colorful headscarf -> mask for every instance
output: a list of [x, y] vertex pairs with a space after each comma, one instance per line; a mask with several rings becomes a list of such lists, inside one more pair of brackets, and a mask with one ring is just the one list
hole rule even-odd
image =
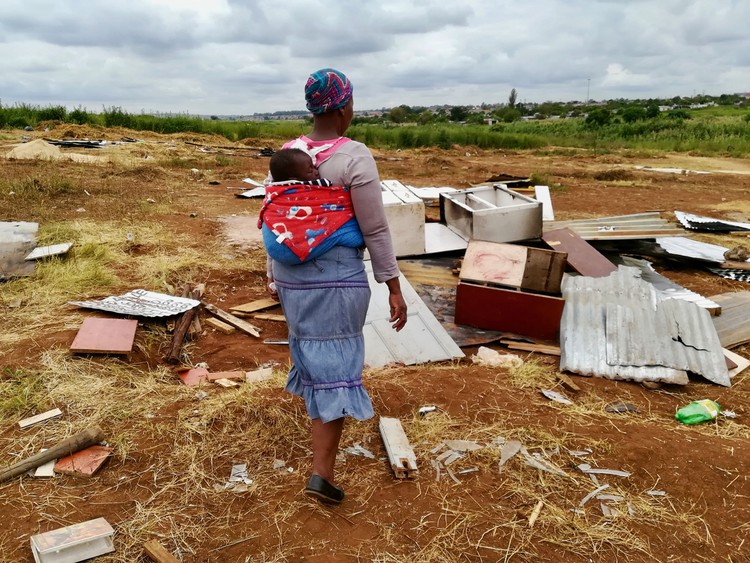
[[316, 115], [328, 112], [345, 106], [352, 97], [353, 89], [352, 85], [348, 78], [341, 72], [331, 68], [325, 68], [312, 73], [308, 79], [305, 88], [305, 96], [307, 109]]

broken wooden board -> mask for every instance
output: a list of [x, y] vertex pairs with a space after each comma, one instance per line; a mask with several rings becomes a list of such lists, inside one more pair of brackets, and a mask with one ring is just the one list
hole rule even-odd
[[496, 331], [507, 332], [542, 340], [557, 341], [559, 337], [561, 316], [565, 302], [562, 298], [539, 294], [461, 282], [458, 286], [456, 294], [455, 323]]
[[19, 427], [23, 429], [28, 427], [50, 419], [55, 418], [62, 415], [62, 411], [58, 408], [56, 408], [45, 412], [23, 419], [19, 421]]
[[262, 368], [255, 370], [246, 372], [245, 377], [245, 381], [248, 383], [263, 381], [272, 377], [273, 373], [273, 368], [268, 367], [266, 368]]
[[27, 261], [40, 259], [63, 254], [67, 253], [71, 248], [73, 243], [61, 243], [61, 244], [39, 247], [37, 247], [23, 259]]
[[229, 334], [234, 333], [236, 329], [232, 326], [216, 318], [210, 317], [204, 321], [207, 325], [225, 334]]
[[98, 518], [32, 536], [30, 540], [33, 555], [36, 563], [72, 563], [89, 559], [97, 556], [115, 551], [112, 537], [115, 531], [104, 518]]
[[[33, 477], [36, 478], [54, 478], [54, 466], [57, 461], [53, 459], [40, 466], [34, 470]], [[43, 452], [46, 451], [46, 448], [43, 448], [39, 451]]]
[[197, 386], [207, 381], [208, 370], [204, 368], [195, 368], [179, 371], [178, 376], [184, 385], [189, 386]]
[[726, 359], [731, 361], [736, 366], [733, 368], [729, 368], [729, 375], [731, 379], [743, 371], [750, 366], [750, 359], [745, 358], [727, 349], [723, 349], [723, 353]]
[[415, 478], [418, 474], [418, 469], [416, 463], [416, 457], [401, 424], [399, 419], [387, 417], [380, 417], [379, 428], [385, 445], [391, 467], [397, 478]]
[[284, 314], [262, 313], [258, 313], [251, 316], [256, 319], [280, 322], [286, 322], [286, 318]]
[[518, 245], [473, 240], [469, 242], [463, 261], [459, 278], [463, 281], [494, 284], [546, 293], [559, 294], [562, 277], [565, 270], [567, 253], [534, 248]]
[[213, 382], [219, 379], [236, 379], [240, 380], [245, 379], [245, 372], [239, 371], [224, 371], [222, 372], [208, 373], [206, 376], [207, 380]]
[[280, 305], [279, 301], [272, 298], [265, 298], [236, 306], [230, 307], [230, 313], [243, 313], [247, 314], [266, 309]]
[[260, 328], [253, 325], [231, 314], [226, 312], [211, 304], [203, 302], [205, 309], [210, 313], [217, 317], [224, 322], [246, 333], [256, 337], [260, 337]]
[[750, 341], [750, 291], [740, 291], [711, 296], [710, 299], [722, 306], [722, 315], [711, 318], [716, 328], [721, 344], [724, 348], [733, 348]]
[[103, 466], [112, 453], [112, 448], [98, 445], [94, 445], [62, 458], [58, 460], [54, 467], [56, 472], [69, 475], [85, 477], [91, 477]]
[[617, 270], [616, 266], [570, 228], [563, 228], [543, 233], [542, 238], [552, 249], [568, 253], [567, 261], [574, 270], [585, 276], [594, 277], [604, 277]]
[[144, 550], [147, 556], [151, 558], [156, 563], [180, 563], [180, 561], [169, 552], [156, 540], [150, 540], [144, 543]]
[[503, 338], [499, 342], [510, 349], [534, 352], [549, 355], [560, 356], [561, 352], [559, 346], [540, 344]]
[[128, 354], [132, 351], [138, 321], [134, 319], [95, 318], [91, 317], [84, 320], [70, 348], [72, 353]]

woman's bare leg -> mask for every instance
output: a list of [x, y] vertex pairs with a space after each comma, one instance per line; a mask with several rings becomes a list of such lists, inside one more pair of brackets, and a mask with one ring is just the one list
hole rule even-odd
[[313, 453], [312, 474], [318, 475], [333, 484], [334, 468], [340, 440], [344, 425], [345, 419], [343, 417], [324, 424], [319, 418], [312, 419], [312, 447]]

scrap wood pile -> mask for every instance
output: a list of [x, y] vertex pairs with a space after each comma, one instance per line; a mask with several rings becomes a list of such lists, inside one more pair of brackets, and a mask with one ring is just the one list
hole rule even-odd
[[[656, 273], [649, 263], [632, 256], [637, 255], [701, 264], [720, 275], [741, 276], [748, 261], [741, 248], [717, 248], [679, 237], [686, 232], [650, 214], [563, 223], [543, 222], [542, 202], [495, 185], [457, 193], [442, 191], [443, 231], [454, 235], [449, 244], [464, 248], [454, 299], [455, 324], [495, 332], [508, 347], [560, 354], [560, 371], [618, 379], [685, 385], [692, 373], [723, 386], [731, 385], [731, 377], [748, 364], [727, 350], [750, 340], [748, 322], [750, 301], [743, 292], [706, 298], [688, 291]], [[171, 328], [172, 342], [163, 362], [175, 366], [175, 381], [202, 390], [209, 384], [231, 388], [270, 377], [273, 369], [259, 364], [252, 369], [214, 372], [183, 354], [184, 341], [201, 336], [204, 326], [226, 335], [261, 337], [251, 318], [283, 322], [281, 312], [266, 312], [279, 304], [269, 299], [223, 308], [203, 300], [203, 286], [186, 287], [180, 296], [137, 290], [96, 301], [72, 301], [73, 305], [118, 315], [112, 318], [86, 317], [69, 348], [76, 355], [105, 354], [129, 358], [142, 319], [160, 319]], [[596, 501], [607, 518], [636, 510], [606, 478], [626, 479], [630, 472], [575, 462], [572, 473], [570, 460], [589, 455], [590, 451], [546, 447], [531, 440], [497, 436], [481, 440], [441, 440], [432, 442], [427, 456], [422, 445], [413, 445], [398, 419], [380, 418], [380, 431], [391, 470], [396, 478], [412, 479], [430, 467], [436, 482], [455, 482], [480, 471], [482, 455], [490, 451], [500, 472], [509, 472], [510, 459], [546, 474], [568, 479], [586, 477], [593, 486], [571, 510], [582, 513]], [[113, 451], [99, 428], [93, 427], [7, 468], [0, 478], [9, 479], [32, 471], [37, 478], [52, 472], [93, 475]], [[105, 519], [95, 519], [32, 536], [32, 550], [43, 561], [45, 554], [66, 551], [92, 556], [113, 551], [113, 529]], [[370, 322], [375, 328], [367, 332], [368, 346], [380, 355], [368, 357], [371, 366], [393, 363], [412, 364], [461, 356], [459, 348], [438, 339], [442, 352], [424, 351], [412, 332], [396, 336], [387, 352], [377, 345], [384, 314], [376, 312]], [[39, 250], [28, 236], [28, 224], [8, 227], [15, 234], [22, 233], [21, 251], [15, 239], [15, 263], [33, 271], [33, 261], [63, 254], [70, 249], [70, 242]], [[420, 256], [433, 250], [429, 223], [405, 231], [424, 235], [421, 247], [419, 237], [401, 236], [395, 240], [400, 256]], [[223, 489], [241, 492], [253, 484], [246, 467], [235, 466]], [[401, 205], [414, 205], [414, 198], [393, 183], [391, 192], [401, 192], [389, 211], [392, 230], [398, 230]], [[21, 430], [60, 417], [62, 411], [55, 409], [18, 421]], [[554, 503], [545, 498], [537, 500], [528, 514], [528, 528], [533, 527], [544, 509], [551, 510]], [[154, 560], [170, 560], [159, 543], [143, 547]], [[543, 396], [559, 404], [572, 404], [572, 400], [549, 389]], [[595, 248], [600, 242], [626, 248], [627, 256]], [[346, 454], [368, 457], [373, 454], [359, 443]], [[426, 420], [437, 417], [428, 406], [418, 414]], [[648, 488], [642, 495], [659, 497], [665, 492]], [[692, 227], [717, 223], [690, 218]], [[72, 545], [64, 539], [73, 534], [85, 540]], [[631, 406], [625, 403], [611, 407], [626, 413]], [[419, 305], [419, 295], [414, 294], [409, 306]], [[291, 469], [282, 462], [276, 469], [284, 471]], [[499, 223], [509, 230], [497, 233]]]

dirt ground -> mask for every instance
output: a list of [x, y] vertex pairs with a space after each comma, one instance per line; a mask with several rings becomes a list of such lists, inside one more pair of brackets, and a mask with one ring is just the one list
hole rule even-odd
[[[117, 452], [100, 472], [90, 479], [61, 475], [52, 480], [17, 478], [0, 485], [0, 505], [6, 522], [0, 531], [0, 560], [30, 562], [29, 536], [103, 515], [115, 528], [115, 552], [100, 561], [147, 561], [142, 543], [155, 538], [183, 561], [750, 561], [750, 427], [750, 384], [745, 372], [727, 389], [696, 378], [689, 385], [648, 389], [635, 383], [570, 375], [581, 390], [575, 393], [557, 384], [558, 357], [521, 354], [529, 368], [516, 371], [478, 366], [469, 359], [477, 347], [464, 348], [465, 360], [368, 371], [364, 377], [375, 407], [376, 419], [348, 424], [341, 446], [361, 443], [376, 459], [341, 453], [338, 480], [348, 497], [339, 508], [326, 508], [302, 496], [311, 458], [306, 413], [300, 400], [282, 391], [289, 360], [287, 348], [262, 342], [287, 336], [284, 323], [251, 319], [263, 330], [260, 340], [237, 332], [228, 335], [207, 328], [186, 347], [186, 363], [207, 362], [212, 372], [275, 365], [271, 382], [234, 389], [204, 387], [208, 397], [200, 401], [162, 360], [170, 337], [165, 323], [146, 321], [129, 360], [71, 356], [67, 350], [83, 317], [97, 314], [65, 304], [72, 296], [48, 306], [49, 322], [28, 335], [10, 301], [19, 293], [28, 307], [37, 299], [16, 282], [0, 285], [5, 330], [24, 335], [0, 347], [0, 362], [7, 382], [21, 369], [44, 379], [45, 408], [61, 407], [63, 419], [21, 431], [16, 421], [46, 409], [19, 412], [0, 420], [3, 467], [94, 423], [102, 427]], [[0, 160], [0, 183], [50, 176], [72, 179], [85, 189], [23, 205], [0, 193], [0, 219], [66, 224], [81, 220], [130, 225], [153, 222], [211, 265], [166, 279], [172, 285], [188, 281], [207, 284], [204, 300], [226, 309], [264, 296], [264, 256], [257, 243], [229, 244], [221, 217], [256, 217], [259, 201], [238, 198], [226, 186], [246, 177], [263, 180], [269, 159], [222, 140], [195, 136], [167, 136], [69, 127], [31, 136], [143, 139], [96, 152], [102, 162]], [[750, 161], [680, 155], [593, 152], [583, 150], [491, 151], [459, 146], [451, 150], [373, 150], [382, 176], [416, 186], [468, 187], [501, 172], [549, 184], [558, 220], [658, 211], [672, 220], [674, 210], [749, 222]], [[377, 425], [377, 415], [400, 417], [417, 454], [420, 477], [399, 482], [388, 467]], [[704, 271], [655, 262], [656, 271], [705, 296], [748, 289], [748, 284], [726, 280]], [[737, 415], [699, 426], [682, 426], [674, 420], [675, 409], [701, 398], [711, 398]], [[472, 439], [485, 446], [452, 464], [456, 478], [436, 477], [432, 451], [446, 439]], [[520, 440], [532, 452], [544, 454], [567, 474], [554, 475], [526, 465], [519, 454], [498, 470], [499, 438]], [[628, 477], [599, 476], [619, 514], [604, 516], [598, 499], [580, 502], [598, 486], [576, 468], [578, 463], [630, 472]], [[179, 250], [144, 237], [129, 247], [128, 266]], [[246, 463], [253, 482], [244, 491], [222, 490], [234, 463]], [[547, 386], [568, 394], [576, 404], [570, 407], [547, 400], [539, 391]], [[636, 170], [637, 166], [713, 171], [711, 175], [675, 174]], [[639, 413], [611, 414], [603, 408], [616, 400], [633, 404]], [[749, 243], [745, 235], [696, 238], [725, 245]], [[2, 134], [1, 155], [20, 141], [18, 131]], [[120, 279], [138, 284], [137, 273], [115, 264]], [[422, 417], [416, 413], [421, 405], [437, 405], [438, 412]], [[110, 295], [89, 287], [77, 299]], [[539, 500], [544, 503], [532, 528], [528, 519]], [[73, 320], [62, 323], [49, 307]], [[733, 350], [748, 357], [749, 345]], [[291, 471], [272, 466], [279, 458]], [[121, 292], [136, 288], [123, 282]]]

